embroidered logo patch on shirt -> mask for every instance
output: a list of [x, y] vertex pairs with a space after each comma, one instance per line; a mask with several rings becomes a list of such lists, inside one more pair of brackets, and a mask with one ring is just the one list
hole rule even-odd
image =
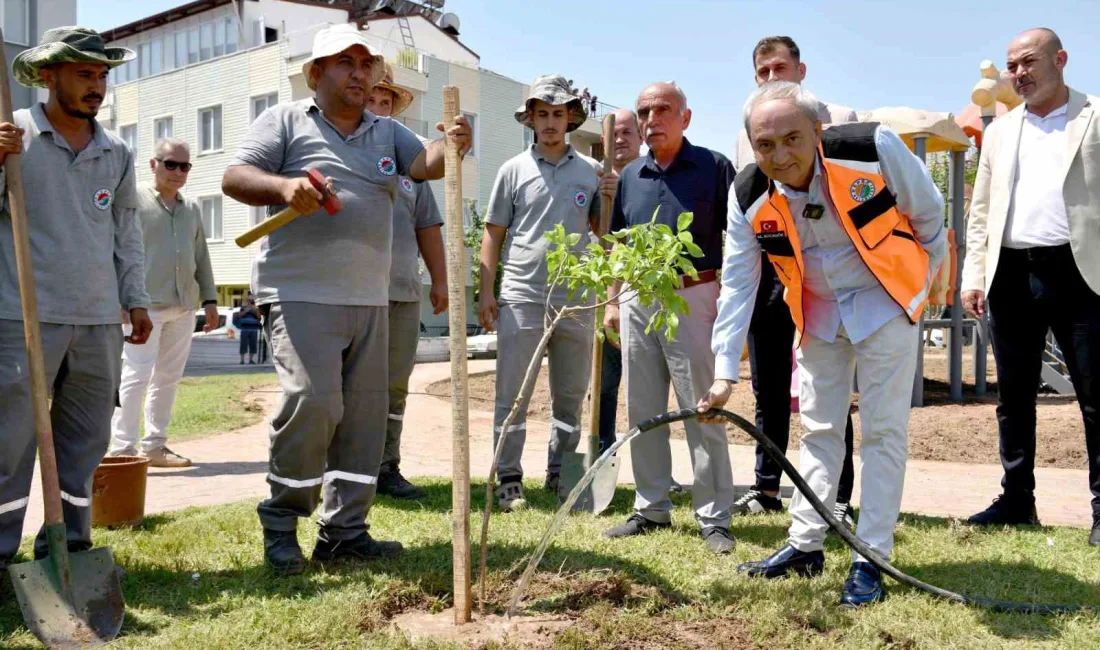
[[582, 208], [587, 206], [589, 202], [589, 198], [586, 192], [582, 191], [577, 191], [574, 196], [574, 202], [577, 206]]
[[761, 231], [766, 233], [769, 232], [776, 232], [778, 229], [778, 222], [774, 220], [767, 220], [762, 222], [761, 223]]
[[113, 194], [109, 189], [104, 188], [96, 190], [93, 194], [92, 201], [94, 206], [101, 211], [105, 211], [110, 208], [113, 202]]
[[414, 190], [413, 182], [408, 178], [402, 177], [400, 180], [400, 184], [405, 191], [411, 194]]
[[869, 200], [874, 197], [876, 190], [874, 183], [870, 180], [866, 178], [859, 178], [850, 186], [850, 195], [856, 201], [861, 203]]
[[391, 157], [385, 156], [380, 158], [377, 164], [378, 169], [384, 176], [391, 176], [395, 175], [397, 170], [395, 160]]

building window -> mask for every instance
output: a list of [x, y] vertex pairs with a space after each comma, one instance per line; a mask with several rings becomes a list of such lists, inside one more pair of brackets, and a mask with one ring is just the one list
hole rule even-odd
[[226, 29], [226, 21], [220, 21], [213, 24], [213, 44], [213, 57], [223, 56], [225, 53]]
[[200, 199], [202, 219], [202, 225], [208, 241], [219, 241], [223, 239], [222, 224], [222, 196], [218, 196], [204, 197]]
[[523, 126], [523, 140], [524, 150], [528, 149], [533, 145], [534, 141], [534, 133], [532, 129]]
[[29, 0], [0, 0], [0, 26], [3, 30], [4, 40], [9, 43], [25, 45], [30, 45], [29, 38], [30, 31], [29, 24]]
[[139, 74], [139, 78], [143, 78], [150, 75], [150, 66], [151, 62], [150, 49], [150, 43], [141, 43], [138, 47], [138, 58], [140, 70]]
[[176, 64], [178, 67], [182, 67], [188, 64], [188, 47], [187, 43], [188, 35], [187, 31], [178, 31], [175, 35], [175, 54]]
[[133, 153], [136, 160], [137, 158], [137, 124], [122, 125], [119, 130], [119, 134], [121, 138], [129, 147]]
[[164, 36], [162, 43], [163, 56], [162, 63], [164, 71], [174, 70], [177, 66], [175, 55], [176, 55], [175, 46], [175, 36], [169, 33]]
[[154, 120], [154, 132], [155, 142], [165, 138], [169, 138], [173, 137], [173, 117], [169, 116], [168, 117], [158, 118]]
[[266, 110], [274, 106], [278, 103], [278, 93], [272, 93], [251, 98], [251, 117], [250, 121], [254, 121], [261, 114]]
[[235, 53], [239, 47], [239, 36], [240, 24], [236, 17], [231, 17], [226, 19], [225, 27], [226, 33], [225, 53], [230, 54]]
[[468, 231], [472, 225], [473, 217], [473, 213], [481, 214], [478, 210], [478, 200], [468, 199], [463, 202], [463, 228]]
[[193, 27], [188, 33], [188, 56], [187, 60], [190, 65], [200, 61], [200, 32], [199, 27]]
[[163, 39], [158, 37], [151, 42], [150, 49], [150, 74], [155, 75], [160, 74], [164, 57], [163, 46]]
[[473, 142], [471, 149], [466, 155], [477, 158], [479, 153], [478, 141], [477, 118], [475, 114], [463, 111], [462, 113], [466, 118], [470, 128]]
[[200, 26], [200, 52], [199, 61], [205, 61], [212, 58], [213, 46], [213, 24], [207, 23]]
[[264, 206], [250, 206], [250, 227], [254, 227], [264, 221], [267, 217], [267, 208]]
[[216, 106], [199, 110], [199, 153], [221, 150], [222, 146], [222, 111], [221, 106]]

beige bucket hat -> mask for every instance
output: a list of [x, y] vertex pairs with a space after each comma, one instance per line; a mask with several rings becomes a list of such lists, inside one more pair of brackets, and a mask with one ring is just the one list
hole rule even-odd
[[302, 70], [309, 88], [315, 91], [315, 86], [310, 80], [310, 71], [314, 63], [319, 59], [335, 55], [355, 46], [362, 46], [372, 57], [371, 79], [368, 80], [368, 87], [373, 87], [383, 78], [385, 60], [382, 55], [374, 53], [369, 44], [356, 25], [352, 24], [338, 24], [321, 29], [315, 34], [312, 52], [310, 58], [303, 63]]
[[566, 105], [569, 109], [569, 120], [567, 132], [573, 131], [583, 125], [587, 118], [587, 114], [583, 103], [581, 99], [572, 94], [570, 85], [562, 75], [544, 75], [537, 78], [531, 85], [529, 94], [523, 105], [516, 110], [515, 119], [526, 127], [533, 128], [531, 110], [533, 100], [541, 100], [553, 106]]
[[384, 68], [385, 72], [381, 81], [375, 85], [375, 87], [390, 90], [394, 95], [394, 107], [391, 117], [396, 117], [410, 106], [413, 100], [413, 96], [411, 92], [399, 86], [394, 83], [394, 75], [392, 67], [390, 63], [386, 62]]
[[51, 28], [43, 33], [40, 44], [19, 53], [12, 62], [12, 72], [14, 77], [20, 84], [30, 87], [43, 87], [47, 86], [40, 76], [40, 70], [45, 66], [63, 63], [82, 63], [103, 64], [113, 68], [124, 64], [137, 57], [134, 51], [121, 47], [107, 47], [101, 35], [96, 31], [86, 28], [74, 26]]

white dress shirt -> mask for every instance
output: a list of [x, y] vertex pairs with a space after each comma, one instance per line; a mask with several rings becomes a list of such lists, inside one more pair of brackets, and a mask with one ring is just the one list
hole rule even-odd
[[1041, 118], [1025, 109], [1018, 151], [1016, 172], [1004, 239], [1004, 246], [1017, 249], [1044, 246], [1058, 246], [1070, 243], [1070, 231], [1063, 192], [1066, 153], [1068, 148], [1067, 131], [1068, 103]]
[[[804, 261], [804, 320], [806, 333], [832, 343], [843, 323], [848, 337], [854, 344], [864, 340], [896, 316], [904, 313], [865, 264], [824, 196], [828, 189], [822, 182], [819, 160], [815, 165], [815, 175], [807, 192], [795, 191], [776, 182], [777, 190], [787, 197], [796, 227]], [[712, 348], [716, 355], [716, 378], [737, 381], [740, 359], [751, 317], [760, 275], [761, 255], [755, 232], [736, 201], [730, 201], [718, 318], [713, 329]], [[930, 256], [930, 273], [938, 267], [946, 252], [946, 234], [943, 199], [924, 164], [912, 154], [897, 134], [888, 128], [879, 126], [874, 135], [884, 181], [895, 195], [899, 212], [908, 217], [917, 238]], [[816, 221], [802, 218], [803, 209], [810, 199], [816, 204], [825, 206], [824, 216]]]

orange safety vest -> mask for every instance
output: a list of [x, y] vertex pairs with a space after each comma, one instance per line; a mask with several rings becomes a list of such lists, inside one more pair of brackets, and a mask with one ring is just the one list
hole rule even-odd
[[[823, 132], [818, 153], [831, 207], [864, 262], [883, 287], [915, 324], [918, 320], [928, 299], [929, 256], [916, 238], [908, 217], [897, 210], [895, 196], [885, 184], [874, 142], [875, 123], [855, 123], [831, 127]], [[752, 226], [758, 241], [786, 288], [784, 295], [801, 340], [805, 325], [803, 306], [804, 267], [797, 229], [786, 198], [754, 163], [736, 176], [736, 195], [741, 209]]]

